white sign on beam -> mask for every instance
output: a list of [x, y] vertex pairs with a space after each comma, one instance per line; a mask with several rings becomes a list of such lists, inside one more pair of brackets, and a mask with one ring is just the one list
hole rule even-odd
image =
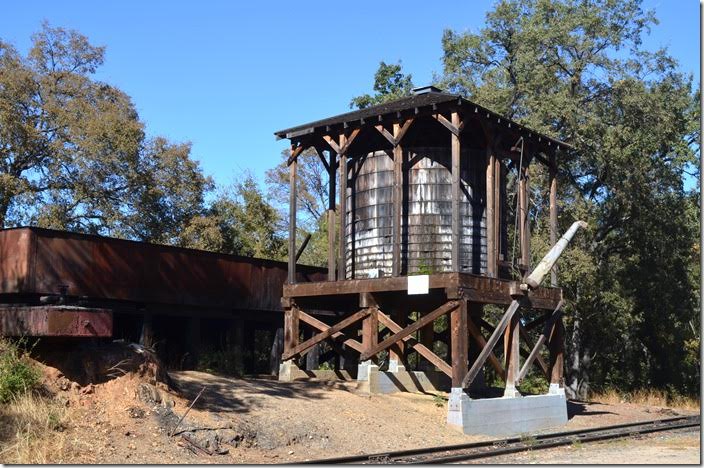
[[415, 275], [406, 277], [408, 281], [407, 285], [407, 289], [408, 295], [428, 294], [429, 290], [429, 275]]

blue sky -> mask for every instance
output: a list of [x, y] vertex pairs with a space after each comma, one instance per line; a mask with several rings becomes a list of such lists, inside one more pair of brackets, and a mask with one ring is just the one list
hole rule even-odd
[[[375, 1], [340, 3], [320, 1], [298, 2], [134, 1], [107, 2], [34, 0], [30, 2], [5, 2], [0, 17], [0, 38], [16, 45], [23, 53], [29, 47], [31, 34], [39, 29], [44, 18], [55, 26], [77, 29], [88, 37], [93, 44], [107, 46], [106, 60], [97, 77], [121, 88], [131, 96], [150, 135], [162, 135], [176, 141], [192, 141], [194, 158], [200, 161], [205, 173], [213, 176], [218, 183], [226, 184], [248, 169], [261, 181], [266, 170], [278, 162], [287, 141], [275, 141], [273, 131], [347, 111], [350, 98], [371, 90], [373, 74], [380, 60], [391, 62], [402, 60], [405, 71], [412, 74], [416, 86], [430, 83], [433, 73], [441, 71], [441, 35], [445, 28], [476, 31], [482, 27], [486, 11], [490, 9], [494, 0], [456, 1], [405, 1], [402, 6]], [[667, 46], [684, 71], [691, 72], [699, 84], [699, 2], [692, 0], [644, 0], [645, 9], [654, 8], [660, 21], [645, 42], [648, 48]]]

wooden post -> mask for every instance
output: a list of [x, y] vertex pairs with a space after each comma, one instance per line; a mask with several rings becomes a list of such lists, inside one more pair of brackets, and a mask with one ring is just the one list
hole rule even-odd
[[[434, 344], [435, 334], [433, 324], [424, 327], [419, 330], [419, 342], [424, 346], [433, 352], [434, 350], [433, 342]], [[435, 368], [434, 364], [426, 360], [423, 360], [420, 366], [420, 370], [427, 371], [433, 371]]]
[[297, 201], [296, 186], [297, 185], [296, 180], [297, 160], [296, 159], [289, 165], [290, 175], [289, 214], [289, 235], [288, 258], [288, 282], [291, 284], [295, 283], [296, 279], [296, 205]]
[[467, 320], [468, 310], [467, 301], [463, 298], [459, 299], [460, 307], [455, 308], [450, 314], [451, 347], [452, 365], [452, 388], [461, 388], [463, 379], [468, 371], [468, 333]]
[[[558, 227], [557, 198], [557, 165], [555, 151], [550, 153], [550, 166], [549, 170], [550, 184], [549, 209], [550, 222], [549, 233], [551, 246], [555, 245], [558, 239], [557, 234]], [[551, 270], [551, 287], [557, 287], [557, 264]]]
[[299, 314], [296, 305], [284, 310], [284, 354], [294, 349], [299, 343]]
[[501, 240], [501, 191], [501, 168], [502, 164], [500, 158], [494, 156], [494, 219], [493, 223], [494, 227], [494, 252], [493, 257], [494, 273], [495, 277], [498, 277], [498, 264]]
[[520, 168], [519, 185], [519, 232], [521, 251], [521, 264], [527, 273], [530, 269], [530, 230], [528, 212], [528, 168], [524, 166]]
[[493, 144], [490, 138], [488, 138], [486, 153], [486, 194], [485, 201], [486, 205], [485, 212], [487, 256], [487, 265], [486, 274], [490, 277], [496, 277], [496, 270], [497, 262], [495, 257], [496, 247], [496, 240], [494, 236], [495, 230], [494, 224], [496, 219], [494, 214], [495, 206], [494, 198], [495, 194], [495, 157], [493, 149]]
[[[451, 169], [452, 191], [452, 216], [451, 223], [452, 235], [451, 258], [451, 270], [454, 272], [460, 272], [460, 240], [461, 220], [460, 216], [461, 180], [461, 152], [459, 135], [451, 132]], [[451, 117], [451, 122], [456, 128], [460, 128], [460, 120], [458, 112], [452, 112]]]
[[154, 344], [153, 323], [153, 316], [151, 312], [145, 311], [142, 317], [142, 325], [140, 337], [140, 344], [146, 347], [150, 347]]
[[[405, 368], [405, 344], [403, 341], [399, 341], [388, 348], [389, 353], [388, 358], [391, 370], [393, 371], [395, 366]], [[402, 327], [406, 327], [408, 320], [408, 311], [405, 305], [396, 305], [391, 310], [391, 319], [397, 324]]]
[[393, 214], [392, 221], [393, 225], [392, 232], [392, 276], [399, 276], [401, 272], [401, 221], [403, 197], [402, 185], [403, 183], [403, 153], [401, 145], [398, 139], [401, 127], [399, 123], [393, 123], [393, 135], [396, 140], [396, 144], [393, 149], [394, 166], [393, 203]]
[[[337, 264], [338, 272], [337, 279], [342, 280], [346, 279], [346, 225], [347, 215], [346, 211], [347, 197], [347, 180], [348, 176], [347, 165], [347, 156], [344, 154], [339, 154], [339, 198], [339, 217], [340, 221], [338, 266]], [[340, 148], [345, 147], [346, 137], [343, 132], [340, 136]]]
[[336, 277], [336, 264], [335, 259], [336, 255], [335, 248], [335, 239], [336, 235], [335, 231], [336, 187], [335, 181], [337, 172], [335, 166], [335, 154], [333, 151], [329, 151], [329, 162], [328, 211], [327, 215], [328, 235], [328, 281], [335, 281]]
[[[468, 329], [471, 335], [471, 329], [473, 324], [475, 330], [479, 331], [481, 327], [481, 318], [482, 320], [484, 306], [480, 303], [470, 302], [468, 305]], [[478, 358], [482, 348], [476, 340], [469, 340], [468, 345], [468, 364], [473, 364]], [[483, 369], [478, 373], [471, 386], [474, 389], [486, 387]]]
[[378, 333], [379, 329], [378, 324], [378, 306], [376, 301], [372, 294], [368, 293], [360, 293], [360, 307], [368, 308], [370, 310], [370, 314], [362, 321], [362, 341], [365, 352], [368, 352], [378, 344]]
[[549, 341], [550, 361], [550, 381], [551, 385], [557, 385], [560, 387], [564, 387], [564, 325], [561, 317], [555, 321]]
[[506, 376], [505, 396], [519, 396], [516, 388], [516, 384], [520, 369], [520, 345], [519, 341], [520, 331], [520, 318], [519, 314], [514, 314], [504, 333], [504, 349]]

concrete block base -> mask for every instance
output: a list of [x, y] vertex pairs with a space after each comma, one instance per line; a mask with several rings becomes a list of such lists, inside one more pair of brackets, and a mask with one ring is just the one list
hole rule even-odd
[[567, 411], [566, 398], [563, 391], [558, 391], [544, 395], [508, 397], [500, 398], [470, 399], [462, 389], [453, 388], [450, 393], [448, 407], [447, 423], [469, 435], [512, 436], [540, 431], [553, 428], [558, 428], [567, 423]]
[[349, 380], [354, 380], [354, 376], [347, 370], [305, 370], [298, 367], [297, 365], [290, 361], [284, 361], [279, 368], [278, 380], [281, 381], [307, 380], [307, 379], [327, 381], [342, 380], [351, 381]]
[[364, 364], [359, 366], [358, 379], [358, 390], [370, 393], [379, 393], [383, 394], [399, 392], [430, 392], [447, 391], [450, 386], [450, 380], [445, 374], [435, 371], [405, 371], [401, 365], [396, 372], [386, 371], [380, 371], [377, 366], [366, 366], [363, 370]]

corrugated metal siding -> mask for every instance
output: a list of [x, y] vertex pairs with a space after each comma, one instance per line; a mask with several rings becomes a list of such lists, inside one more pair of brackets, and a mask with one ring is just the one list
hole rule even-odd
[[[450, 152], [448, 147], [416, 147], [405, 149], [404, 194], [402, 213], [402, 270], [406, 273], [437, 273], [451, 271], [452, 220]], [[364, 278], [376, 275], [379, 269], [382, 276], [390, 276], [392, 255], [393, 159], [385, 152], [374, 152], [361, 159], [357, 158], [351, 169], [348, 197], [346, 271], [347, 278]], [[483, 202], [484, 185], [484, 152], [464, 149], [462, 153], [461, 168], [462, 198], [460, 202], [461, 227], [460, 246], [460, 271], [470, 273], [486, 273], [486, 246], [485, 213]]]

